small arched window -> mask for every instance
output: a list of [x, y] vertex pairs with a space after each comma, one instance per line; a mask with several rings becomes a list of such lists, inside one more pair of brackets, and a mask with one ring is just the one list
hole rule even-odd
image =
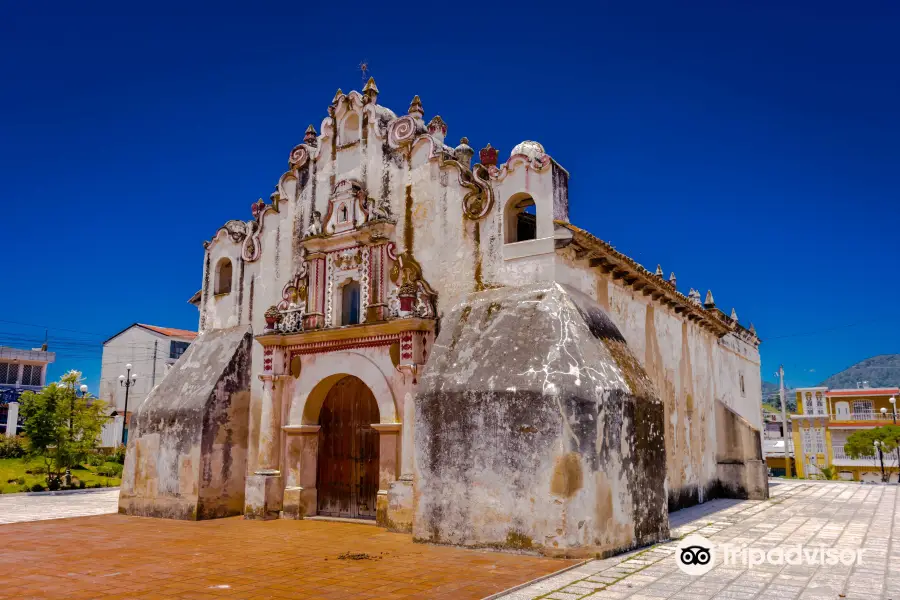
[[512, 243], [536, 239], [536, 210], [533, 198], [525, 194], [517, 194], [508, 201], [504, 216], [505, 220], [505, 243]]
[[351, 281], [344, 285], [341, 291], [341, 325], [354, 325], [360, 323], [360, 284], [355, 281]]
[[232, 288], [233, 269], [231, 260], [227, 258], [223, 258], [217, 263], [215, 277], [214, 294], [218, 295], [230, 293]]
[[343, 223], [347, 221], [348, 219], [348, 211], [346, 205], [342, 205], [339, 211], [339, 221]]
[[354, 112], [350, 112], [345, 118], [342, 124], [340, 139], [340, 144], [349, 144], [358, 141], [360, 138], [360, 121], [358, 115]]

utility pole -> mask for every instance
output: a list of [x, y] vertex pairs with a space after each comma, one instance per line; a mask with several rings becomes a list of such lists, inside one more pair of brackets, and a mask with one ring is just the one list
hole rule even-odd
[[786, 477], [792, 476], [790, 444], [788, 436], [788, 424], [786, 416], [786, 406], [784, 382], [784, 370], [783, 365], [780, 365], [778, 373], [779, 377], [779, 385], [781, 406], [782, 424], [784, 444], [784, 451], [785, 469]]
[[157, 358], [157, 352], [158, 340], [154, 340], [154, 344], [153, 363], [152, 367], [151, 390], [155, 385], [156, 366]]

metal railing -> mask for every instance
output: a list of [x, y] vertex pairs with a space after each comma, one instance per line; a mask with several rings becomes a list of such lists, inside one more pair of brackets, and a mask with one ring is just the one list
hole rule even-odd
[[891, 412], [888, 412], [884, 415], [877, 411], [871, 412], [832, 413], [829, 418], [834, 421], [888, 421], [893, 422], [893, 418]]

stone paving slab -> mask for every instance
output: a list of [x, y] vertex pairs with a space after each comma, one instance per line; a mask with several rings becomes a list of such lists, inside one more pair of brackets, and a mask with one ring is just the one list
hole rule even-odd
[[118, 512], [118, 487], [109, 489], [83, 490], [68, 492], [50, 492], [11, 494], [0, 495], [0, 524], [4, 524], [114, 513]]
[[[413, 543], [410, 535], [391, 533], [381, 528], [357, 524], [302, 520], [246, 521], [239, 517], [197, 522], [145, 518], [114, 514], [53, 521], [39, 521], [0, 525], [0, 599], [45, 598], [236, 598], [258, 600], [265, 598], [330, 599], [385, 599], [476, 600], [578, 563], [571, 561], [500, 552], [473, 550]], [[346, 552], [366, 555], [341, 559]]]
[[[773, 481], [769, 501], [717, 500], [672, 514], [670, 519], [673, 541], [608, 559], [592, 561], [567, 572], [547, 578], [531, 586], [497, 596], [506, 600], [602, 600], [649, 600], [653, 599], [692, 600], [727, 599], [735, 600], [900, 599], [900, 515], [898, 511], [898, 487], [841, 482]], [[746, 545], [764, 550], [801, 544], [814, 549], [822, 548], [865, 549], [863, 563], [851, 566], [801, 565], [761, 565], [751, 568], [746, 564], [724, 565], [720, 551], [713, 569], [704, 575], [693, 576], [683, 573], [677, 566], [674, 555], [678, 539], [689, 534], [700, 534], [717, 544]]]

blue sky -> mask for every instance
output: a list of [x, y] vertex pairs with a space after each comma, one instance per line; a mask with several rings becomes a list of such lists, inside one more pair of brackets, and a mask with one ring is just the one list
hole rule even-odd
[[650, 268], [676, 272], [680, 289], [712, 290], [720, 307], [754, 323], [761, 337], [764, 379], [785, 363], [789, 385], [811, 384], [870, 355], [898, 352], [898, 193], [900, 189], [900, 11], [895, 3], [784, 2], [633, 3], [590, 8], [543, 3], [432, 9], [408, 3], [258, 5], [268, 16], [243, 15], [220, 3], [206, 9], [155, 4], [156, 15], [122, 14], [123, 4], [92, 5], [93, 14], [74, 14], [71, 4], [30, 3], [27, 10], [0, 2], [0, 188], [7, 259], [0, 303], [0, 345], [35, 346], [49, 327], [50, 348], [58, 352], [51, 378], [72, 367], [84, 371], [94, 392], [99, 378], [101, 341], [134, 321], [195, 329], [198, 313], [186, 301], [201, 285], [202, 245], [229, 218], [248, 218], [250, 202], [269, 194], [309, 122], [318, 126], [336, 89], [361, 89], [360, 61], [366, 59], [381, 91], [379, 102], [401, 112], [420, 94], [428, 118], [439, 113], [448, 124], [450, 142], [466, 135], [477, 150], [489, 142], [505, 155], [521, 139], [537, 139], [570, 173], [570, 218]]

